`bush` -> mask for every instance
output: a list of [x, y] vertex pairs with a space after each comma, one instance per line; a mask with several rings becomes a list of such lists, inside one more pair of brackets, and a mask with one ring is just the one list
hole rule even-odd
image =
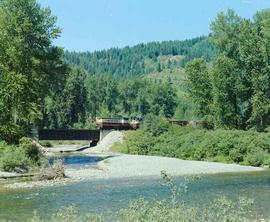
[[264, 164], [269, 157], [269, 156], [270, 155], [265, 152], [261, 150], [258, 150], [248, 154], [245, 159], [245, 163], [248, 165], [257, 166], [265, 165]]
[[41, 165], [42, 154], [40, 150], [33, 141], [33, 140], [29, 138], [24, 137], [20, 139], [20, 147], [21, 149], [29, 159], [38, 165]]
[[230, 160], [231, 160], [236, 163], [238, 163], [243, 162], [244, 158], [244, 156], [241, 152], [241, 150], [237, 149], [233, 148], [235, 149], [230, 150], [229, 155]]
[[143, 131], [146, 132], [150, 133], [152, 136], [159, 136], [165, 132], [167, 132], [169, 128], [170, 124], [164, 119], [154, 115], [150, 114], [146, 116], [141, 128], [142, 128]]
[[264, 161], [264, 165], [269, 167], [270, 169], [270, 156], [267, 156]]
[[22, 138], [20, 141], [20, 145], [18, 146], [12, 145], [8, 145], [8, 144], [4, 142], [0, 142], [0, 168], [5, 171], [11, 172], [15, 172], [24, 173], [29, 171], [30, 169], [33, 170], [47, 164], [47, 160], [43, 157], [42, 153], [32, 140], [28, 138]]
[[[269, 165], [270, 153], [270, 133], [261, 133], [249, 131], [231, 130], [206, 130], [189, 127], [170, 126], [165, 128], [161, 127], [151, 126], [150, 122], [148, 122], [140, 129], [131, 133], [127, 133], [123, 143], [117, 147], [120, 152], [145, 155], [155, 155], [180, 158], [182, 159], [214, 161], [221, 162], [244, 164], [254, 166]], [[167, 130], [156, 130], [159, 129], [166, 129]], [[152, 124], [156, 124], [155, 120]]]
[[16, 147], [10, 147], [1, 155], [0, 160], [0, 168], [8, 172], [15, 172], [13, 171], [20, 173], [24, 172], [28, 172], [29, 168], [27, 167], [30, 165], [31, 161]]
[[133, 131], [129, 132], [128, 132], [125, 137], [129, 139], [128, 140], [129, 142], [123, 148], [121, 144], [119, 145], [122, 152], [127, 153], [138, 154], [142, 155], [146, 155], [150, 154], [150, 150], [153, 148], [156, 143], [156, 139], [149, 133], [142, 131]]

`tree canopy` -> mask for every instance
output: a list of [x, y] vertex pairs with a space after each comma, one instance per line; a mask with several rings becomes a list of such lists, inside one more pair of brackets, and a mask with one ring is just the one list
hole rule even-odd
[[[246, 19], [239, 17], [232, 9], [225, 13], [220, 13], [211, 25], [212, 32], [211, 35], [211, 40], [219, 53], [212, 65], [207, 65], [206, 61], [198, 60], [189, 63], [187, 71], [190, 85], [190, 95], [199, 105], [199, 113], [205, 118], [209, 120], [208, 123], [213, 125], [217, 128], [221, 127], [242, 129], [255, 128], [259, 130], [264, 130], [270, 123], [270, 61], [270, 10], [266, 9], [255, 14], [253, 19]], [[194, 77], [198, 78], [203, 86], [209, 84], [209, 92], [203, 87], [200, 88]], [[207, 114], [205, 111], [204, 101], [207, 101]], [[210, 121], [207, 116], [211, 115]]]
[[10, 127], [22, 127], [36, 122], [41, 116], [41, 107], [43, 100], [47, 94], [65, 78], [67, 71], [67, 67], [62, 60], [62, 49], [52, 46], [52, 40], [58, 37], [60, 33], [60, 29], [55, 25], [56, 21], [56, 17], [52, 16], [49, 8], [43, 8], [34, 0], [1, 0], [0, 3], [0, 92], [0, 120], [1, 124], [0, 131]]
[[[179, 61], [178, 64], [168, 64], [167, 67], [171, 65], [177, 66], [184, 66], [189, 61], [193, 59], [202, 57], [209, 61], [211, 61], [216, 52], [213, 45], [210, 42], [207, 37], [199, 37], [190, 40], [180, 41], [173, 41], [153, 42], [145, 44], [141, 44], [131, 47], [126, 47], [121, 49], [117, 48], [113, 48], [108, 50], [97, 51], [92, 53], [88, 52], [79, 53], [66, 51], [64, 55], [65, 60], [69, 63], [84, 69], [89, 73], [94, 75], [99, 74], [109, 74], [119, 78], [128, 78], [136, 76], [148, 74], [155, 71], [162, 71], [160, 64], [157, 57], [170, 55], [174, 56], [180, 55], [185, 57], [183, 61]], [[149, 61], [154, 64], [154, 69], [149, 66]]]

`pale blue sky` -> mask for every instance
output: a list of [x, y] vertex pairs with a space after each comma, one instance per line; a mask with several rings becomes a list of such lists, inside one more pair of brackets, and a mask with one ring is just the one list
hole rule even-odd
[[210, 22], [214, 19], [217, 13], [232, 8], [240, 15], [244, 17], [251, 18], [256, 11], [266, 8], [270, 8], [270, 0], [39, 0], [42, 6], [49, 6], [52, 10], [53, 14], [58, 17], [58, 25], [63, 29], [62, 36], [54, 43], [69, 50], [82, 51], [91, 51], [113, 47], [120, 47], [145, 42], [167, 40], [182, 40], [208, 34]]

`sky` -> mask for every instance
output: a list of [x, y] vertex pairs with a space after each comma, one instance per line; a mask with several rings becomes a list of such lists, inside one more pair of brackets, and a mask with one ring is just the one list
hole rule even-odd
[[111, 48], [112, 47], [121, 47], [154, 41], [173, 40], [182, 40], [209, 34], [210, 30], [209, 25], [215, 18], [218, 12], [225, 11], [229, 8], [234, 9], [241, 17], [250, 18], [258, 11], [266, 8], [270, 8], [270, 0], [38, 0], [43, 7], [50, 7], [53, 14], [58, 17], [57, 25], [62, 29], [62, 35], [53, 43], [71, 51], [92, 51]]

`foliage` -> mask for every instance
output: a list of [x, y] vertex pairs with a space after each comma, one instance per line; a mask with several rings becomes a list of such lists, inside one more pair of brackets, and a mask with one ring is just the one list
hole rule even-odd
[[[216, 19], [211, 25], [212, 32], [210, 39], [218, 50], [218, 54], [214, 60], [213, 65], [207, 65], [206, 60], [197, 60], [190, 62], [187, 66], [188, 84], [190, 96], [199, 106], [198, 112], [203, 118], [208, 120], [215, 128], [244, 129], [254, 128], [260, 131], [265, 130], [270, 123], [270, 96], [269, 92], [270, 88], [269, 83], [270, 76], [269, 67], [269, 58], [270, 52], [269, 43], [270, 39], [269, 35], [270, 31], [268, 24], [270, 20], [270, 10], [266, 9], [256, 13], [253, 19], [246, 19], [239, 17], [232, 9], [225, 13], [219, 13]], [[198, 82], [194, 81], [198, 77]]]
[[44, 9], [34, 0], [1, 0], [0, 5], [0, 99], [0, 123], [1, 127], [0, 134], [1, 139], [5, 139], [9, 142], [13, 142], [12, 137], [16, 140], [25, 126], [35, 123], [40, 119], [42, 102], [45, 96], [59, 84], [65, 78], [66, 72], [66, 66], [61, 59], [62, 49], [52, 46], [52, 40], [58, 37], [60, 33], [60, 29], [55, 25], [56, 19], [51, 13], [48, 8]]
[[[42, 125], [49, 128], [76, 128], [92, 127], [96, 116], [114, 116], [119, 114], [130, 117], [141, 116], [148, 114], [160, 115], [164, 117], [171, 117], [174, 115], [176, 108], [176, 96], [173, 86], [167, 83], [156, 83], [143, 79], [136, 79], [117, 81], [112, 77], [107, 75], [93, 76], [86, 77], [84, 73], [82, 78], [81, 71], [75, 73], [81, 76], [77, 77], [72, 76], [68, 78], [67, 85], [63, 91], [55, 94], [53, 97], [47, 99], [45, 106], [44, 116]], [[73, 79], [72, 84], [69, 84], [71, 78]]]
[[35, 143], [34, 143], [32, 139], [24, 137], [20, 139], [20, 148], [23, 152], [27, 158], [28, 158], [34, 163], [40, 166], [43, 164], [43, 157], [42, 153]]
[[256, 150], [254, 150], [246, 156], [244, 160], [246, 164], [254, 166], [268, 165], [269, 167], [269, 157], [270, 157], [268, 152], [258, 149]]
[[251, 131], [229, 130], [217, 130], [213, 131], [187, 127], [169, 126], [168, 131], [156, 136], [155, 136], [143, 128], [136, 131], [127, 133], [123, 144], [116, 147], [119, 151], [132, 154], [153, 155], [172, 157], [191, 160], [216, 161], [220, 162], [237, 163], [254, 166], [269, 165], [270, 149], [270, 138], [268, 133], [260, 133]]
[[154, 115], [149, 114], [149, 115], [146, 116], [142, 125], [142, 130], [149, 133], [153, 136], [155, 137], [159, 136], [164, 133], [168, 131], [169, 127], [169, 123], [164, 119]]
[[211, 63], [214, 59], [218, 53], [217, 50], [214, 45], [211, 41], [209, 37], [198, 42], [191, 47], [188, 52], [180, 63], [184, 66], [185, 65], [190, 61], [195, 59], [197, 58], [201, 58]]
[[87, 96], [87, 91], [85, 83], [86, 79], [86, 75], [85, 72], [79, 69], [72, 69], [70, 71], [65, 83], [64, 82], [63, 88], [59, 88], [51, 94], [53, 95], [46, 97], [43, 112], [43, 120], [39, 127], [56, 128], [66, 128], [73, 127], [74, 124], [79, 123], [86, 124], [87, 114], [86, 115], [88, 103]]
[[212, 89], [211, 78], [208, 66], [205, 60], [201, 59], [196, 59], [187, 64], [186, 69], [187, 74], [188, 72], [188, 80], [186, 84], [188, 93], [192, 96], [192, 98], [197, 105], [197, 109], [195, 110], [198, 116], [202, 116], [204, 121], [209, 125], [211, 125], [212, 118], [211, 115], [212, 93]]
[[25, 156], [23, 152], [16, 147], [14, 146], [6, 146], [4, 151], [2, 153], [0, 159], [0, 168], [5, 171], [10, 172], [26, 172], [28, 171], [28, 167], [31, 163], [31, 161]]
[[18, 146], [12, 145], [8, 145], [4, 142], [0, 142], [0, 168], [5, 171], [11, 172], [15, 171], [19, 173], [24, 173], [29, 171], [30, 169], [33, 170], [42, 166], [46, 164], [46, 160], [39, 149], [31, 139], [27, 138], [22, 138], [20, 141], [20, 145]]
[[189, 183], [194, 179], [190, 178], [185, 178], [184, 183], [180, 185], [176, 185], [176, 184], [171, 176], [166, 174], [166, 172], [162, 172], [163, 182], [164, 185], [167, 186], [171, 193], [171, 196], [167, 200], [155, 201], [151, 203], [142, 198], [137, 201], [131, 203], [128, 208], [120, 211], [119, 217], [118, 221], [123, 222], [129, 222], [134, 221], [145, 222], [180, 221], [178, 222], [185, 221], [205, 221], [211, 221], [224, 222], [229, 221], [234, 222], [247, 221], [246, 214], [250, 208], [253, 202], [250, 200], [245, 198], [241, 198], [237, 201], [232, 201], [227, 198], [223, 196], [219, 198], [214, 200], [210, 205], [201, 210], [201, 212], [197, 209], [189, 206], [182, 201], [181, 200], [182, 195], [187, 192], [187, 188]]
[[[177, 66], [180, 66], [191, 59], [203, 56], [204, 58], [211, 59], [214, 50], [212, 45], [209, 41], [205, 41], [207, 37], [201, 37], [183, 41], [175, 41], [153, 42], [145, 44], [141, 44], [131, 47], [126, 47], [122, 49], [114, 48], [107, 50], [97, 51], [92, 53], [88, 52], [79, 53], [65, 51], [64, 57], [69, 63], [84, 69], [89, 73], [93, 75], [106, 73], [118, 78], [127, 78], [150, 73], [155, 71], [159, 72], [166, 67], [158, 61], [158, 57], [162, 56], [173, 55], [171, 56], [184, 55], [182, 56], [188, 55], [188, 59], [184, 63], [178, 62]], [[175, 65], [169, 61], [165, 66], [170, 68]], [[208, 50], [200, 50], [201, 47]], [[202, 41], [203, 43], [199, 45]]]
[[24, 130], [19, 126], [16, 124], [9, 123], [1, 125], [0, 126], [0, 140], [3, 140], [10, 144], [14, 143], [17, 144], [19, 143], [19, 139], [23, 137], [25, 134]]

